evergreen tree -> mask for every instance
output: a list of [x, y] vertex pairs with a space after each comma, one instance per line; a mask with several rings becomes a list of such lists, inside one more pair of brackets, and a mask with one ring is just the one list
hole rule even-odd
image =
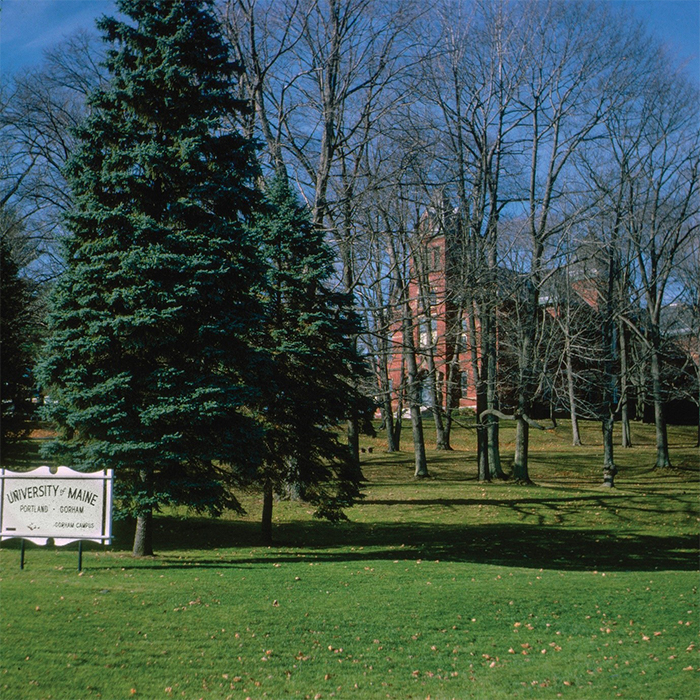
[[303, 498], [317, 506], [316, 515], [333, 520], [343, 518], [342, 508], [351, 505], [360, 494], [362, 475], [347, 445], [339, 440], [338, 424], [354, 413], [367, 411], [368, 403], [355, 388], [358, 377], [366, 372], [352, 339], [360, 330], [359, 318], [351, 309], [349, 296], [330, 290], [328, 283], [333, 271], [333, 255], [323, 239], [323, 232], [312, 225], [306, 210], [299, 205], [284, 176], [278, 176], [270, 184], [267, 194], [267, 210], [256, 217], [255, 222], [267, 271], [265, 327], [262, 336], [265, 348], [273, 360], [262, 384], [259, 416], [265, 432], [262, 465], [257, 472], [257, 482], [263, 487], [264, 501], [262, 524], [264, 538], [271, 540], [273, 495], [293, 489]]
[[53, 450], [81, 469], [115, 468], [121, 507], [137, 517], [134, 555], [152, 554], [151, 512], [162, 503], [184, 503], [200, 511], [216, 512], [237, 504], [231, 490], [231, 470], [222, 465], [235, 456], [238, 475], [256, 464], [258, 428], [241, 409], [256, 398], [251, 382], [258, 356], [250, 348], [249, 329], [259, 325], [256, 289], [262, 277], [258, 256], [244, 225], [257, 199], [251, 184], [256, 173], [253, 144], [230, 127], [231, 119], [245, 107], [231, 96], [239, 67], [230, 62], [220, 29], [211, 12], [211, 0], [117, 0], [118, 9], [131, 21], [104, 17], [97, 23], [111, 46], [106, 63], [110, 76], [109, 85], [90, 96], [90, 114], [78, 132], [80, 145], [65, 171], [76, 202], [66, 218], [70, 236], [65, 243], [66, 270], [56, 289], [41, 377], [54, 402], [49, 413], [62, 432]]
[[29, 401], [33, 381], [32, 376], [33, 352], [36, 339], [36, 325], [33, 320], [34, 297], [29, 282], [22, 276], [8, 241], [3, 235], [0, 239], [0, 366], [2, 409], [2, 447], [6, 447], [10, 440], [22, 434], [28, 414]]

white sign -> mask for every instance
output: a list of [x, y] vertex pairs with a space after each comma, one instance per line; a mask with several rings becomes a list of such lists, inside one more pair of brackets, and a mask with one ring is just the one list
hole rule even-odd
[[67, 467], [52, 468], [43, 466], [28, 472], [14, 472], [4, 469], [0, 470], [0, 540], [22, 538], [44, 546], [51, 537], [56, 545], [64, 545], [77, 540], [89, 540], [104, 544], [111, 543], [112, 497], [112, 470], [88, 473], [79, 472]]

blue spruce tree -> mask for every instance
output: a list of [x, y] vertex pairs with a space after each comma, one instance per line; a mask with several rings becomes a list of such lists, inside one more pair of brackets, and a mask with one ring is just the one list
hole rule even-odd
[[284, 176], [280, 175], [271, 182], [267, 192], [267, 208], [255, 217], [255, 225], [266, 264], [265, 321], [262, 336], [263, 346], [272, 359], [262, 382], [258, 415], [264, 430], [262, 462], [255, 477], [264, 494], [262, 525], [263, 537], [269, 541], [272, 536], [272, 513], [274, 492], [283, 493], [291, 488], [317, 507], [316, 515], [333, 520], [343, 517], [343, 508], [351, 505], [359, 497], [362, 474], [348, 446], [339, 440], [338, 424], [352, 415], [367, 412], [371, 405], [357, 390], [358, 380], [366, 374], [366, 368], [355, 348], [354, 338], [360, 330], [359, 317], [353, 312], [349, 296], [331, 290], [330, 282], [333, 272], [333, 255], [324, 241], [322, 231], [313, 227], [305, 209], [299, 205]]
[[[44, 387], [51, 396], [50, 415], [61, 431], [53, 452], [83, 469], [115, 468], [121, 508], [137, 517], [134, 556], [152, 554], [152, 510], [164, 503], [186, 504], [200, 511], [218, 512], [237, 503], [231, 491], [234, 474], [244, 474], [258, 463], [259, 427], [241, 408], [258, 400], [253, 381], [260, 357], [251, 347], [251, 328], [259, 328], [261, 263], [244, 222], [257, 204], [252, 184], [257, 170], [252, 143], [231, 127], [232, 117], [246, 108], [233, 97], [238, 68], [230, 60], [209, 0], [117, 0], [126, 21], [103, 17], [97, 24], [112, 47], [108, 54], [109, 86], [92, 94], [90, 115], [79, 131], [80, 145], [66, 170], [75, 203], [67, 218], [66, 269], [55, 291], [49, 337], [40, 369]], [[226, 468], [235, 455], [235, 469]]]

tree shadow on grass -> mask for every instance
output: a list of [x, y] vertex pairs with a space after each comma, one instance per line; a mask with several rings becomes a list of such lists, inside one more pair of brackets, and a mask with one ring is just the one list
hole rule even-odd
[[[511, 514], [516, 514], [529, 525], [538, 525], [546, 528], [553, 518], [557, 524], [566, 524], [575, 512], [574, 521], [579, 521], [581, 512], [603, 511], [610, 516], [614, 511], [614, 520], [621, 525], [636, 522], [640, 527], [650, 525], [656, 516], [667, 514], [669, 509], [659, 507], [656, 499], [637, 498], [633, 495], [608, 491], [599, 494], [573, 495], [565, 499], [556, 491], [551, 495], [552, 489], [548, 489], [537, 496], [499, 498], [423, 498], [410, 500], [396, 499], [373, 499], [370, 504], [394, 508], [403, 508], [419, 506], [439, 507], [444, 509], [455, 510], [459, 508], [480, 507], [496, 508]], [[665, 493], [663, 497], [666, 504], [673, 502], [675, 511], [694, 516], [698, 514], [694, 496], [683, 493]]]
[[[521, 491], [502, 498], [445, 498], [427, 493], [416, 499], [372, 499], [365, 502], [368, 507], [380, 507], [386, 519], [373, 522], [346, 522], [335, 525], [321, 521], [299, 520], [275, 525], [275, 543], [271, 548], [260, 538], [260, 525], [256, 521], [158, 515], [155, 520], [154, 543], [158, 557], [154, 560], [133, 560], [133, 567], [245, 567], [307, 557], [317, 561], [415, 560], [419, 558], [445, 561], [564, 570], [648, 571], [657, 569], [695, 571], [699, 568], [697, 536], [684, 533], [675, 534], [658, 526], [658, 534], [649, 534], [669, 508], [662, 509], [657, 500], [613, 492], [564, 495], [547, 488]], [[452, 520], [459, 519], [460, 510], [483, 506], [512, 520], [515, 515], [520, 521], [471, 524], [416, 521], [410, 508], [418, 506], [423, 517], [427, 508], [449, 509]], [[112, 552], [130, 552], [134, 529], [132, 521], [114, 522]], [[694, 496], [684, 494], [664, 494], [663, 501], [676, 512], [697, 517]], [[583, 528], [580, 514], [599, 512], [608, 520], [597, 525]], [[103, 550], [101, 545], [85, 542], [85, 550]], [[19, 541], [4, 542], [2, 547], [19, 548]]]
[[[343, 562], [377, 560], [427, 560], [575, 571], [646, 571], [661, 570], [694, 571], [698, 569], [698, 538], [692, 535], [656, 535], [629, 533], [619, 534], [610, 529], [588, 530], [561, 527], [520, 524], [455, 525], [416, 523], [343, 523], [338, 525], [322, 522], [290, 522], [276, 526], [274, 547], [268, 547], [259, 539], [257, 523], [200, 519], [183, 520], [165, 517], [158, 520], [156, 542], [160, 556], [153, 562], [134, 562], [134, 568], [152, 567], [192, 567], [235, 568], [282, 562], [299, 563], [301, 557], [316, 562]], [[181, 559], [173, 554], [184, 549], [200, 551]]]

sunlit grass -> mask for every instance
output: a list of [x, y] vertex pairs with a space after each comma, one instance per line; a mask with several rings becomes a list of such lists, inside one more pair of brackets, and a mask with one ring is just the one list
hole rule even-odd
[[[20, 571], [17, 544], [1, 547], [0, 698], [290, 698], [601, 698], [695, 698], [700, 684], [698, 641], [698, 454], [690, 427], [671, 430], [673, 471], [653, 471], [653, 436], [650, 426], [638, 426], [637, 447], [618, 451], [619, 473], [614, 491], [601, 488], [600, 441], [596, 425], [585, 425], [584, 448], [571, 449], [566, 424], [553, 433], [533, 434], [531, 474], [538, 487], [525, 487], [507, 483], [480, 484], [475, 477], [473, 434], [461, 429], [455, 436], [455, 452], [429, 451], [431, 480], [412, 480], [412, 453], [386, 454], [381, 439], [364, 438], [365, 501], [348, 511], [350, 521], [336, 526], [314, 520], [306, 504], [281, 501], [275, 505], [275, 547], [261, 546], [257, 530], [262, 500], [255, 493], [244, 496], [249, 515], [211, 520], [172, 512], [157, 518], [156, 558], [134, 561], [128, 553], [131, 530], [119, 523], [113, 548], [86, 545], [83, 575], [78, 575], [75, 544], [68, 550], [28, 546], [25, 571]], [[508, 457], [509, 434], [503, 430], [504, 462]]]

